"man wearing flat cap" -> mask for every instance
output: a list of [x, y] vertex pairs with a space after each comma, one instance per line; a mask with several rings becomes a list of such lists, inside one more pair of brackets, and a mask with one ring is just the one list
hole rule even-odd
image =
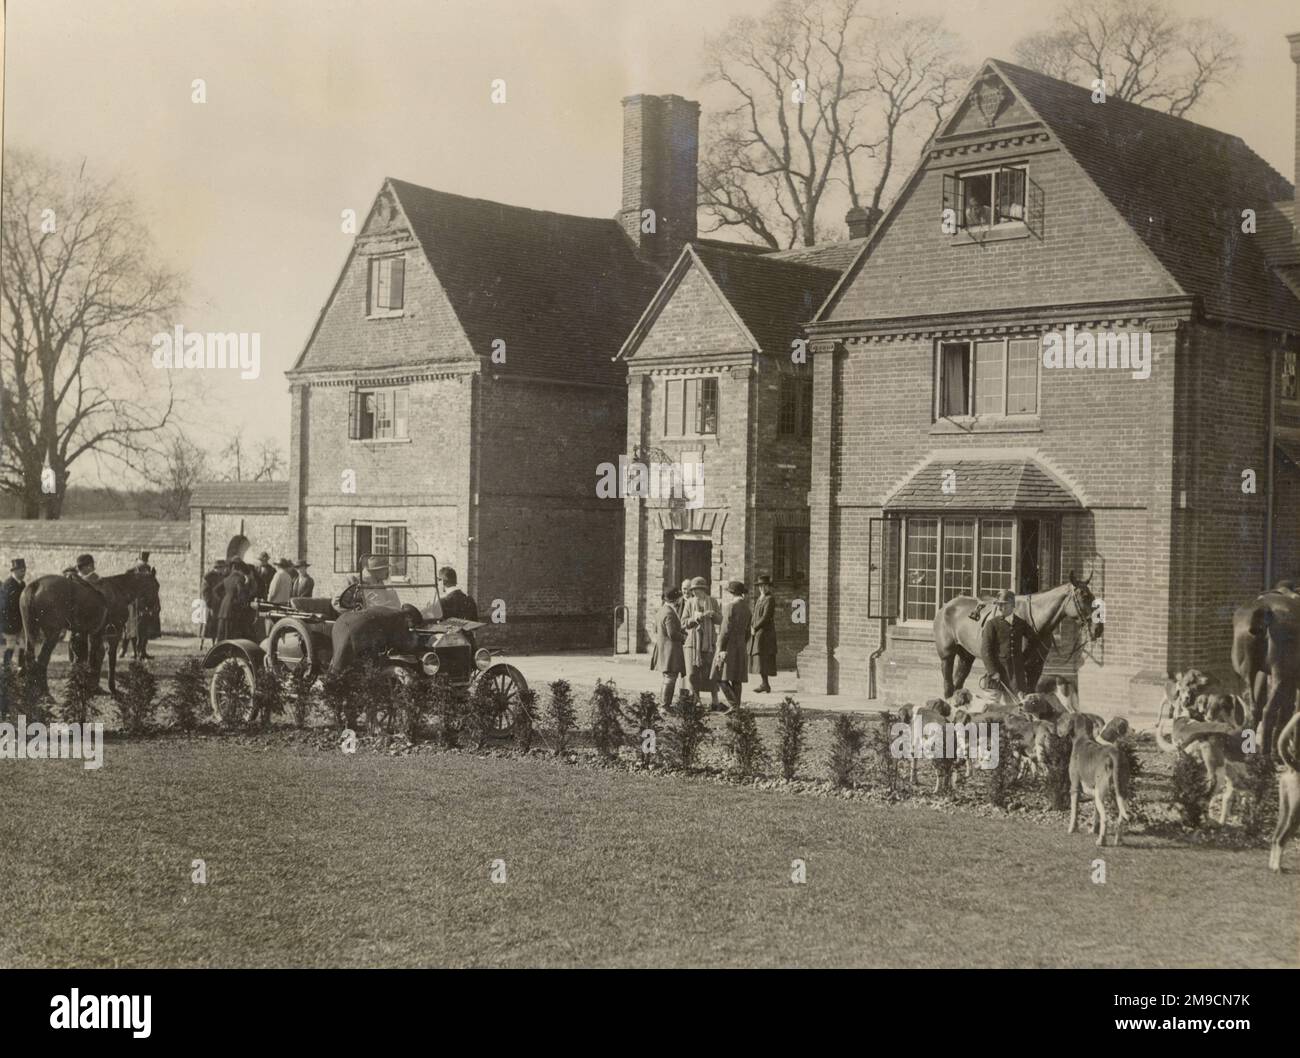
[[741, 705], [741, 690], [748, 677], [748, 642], [752, 615], [746, 597], [746, 587], [741, 581], [731, 580], [726, 586], [713, 669], [723, 693], [732, 708]]
[[396, 591], [386, 584], [390, 569], [388, 559], [382, 555], [367, 555], [361, 575], [350, 575], [348, 584], [332, 601], [335, 610], [341, 613], [345, 611], [380, 607], [400, 610], [401, 601]]
[[678, 608], [682, 592], [679, 588], [670, 586], [663, 592], [663, 601], [654, 621], [654, 642], [650, 662], [650, 670], [660, 670], [663, 675], [661, 706], [666, 710], [673, 704], [677, 679], [686, 674], [686, 663], [683, 645], [688, 637], [682, 627]]
[[1019, 703], [1019, 693], [1029, 689], [1022, 687], [1024, 676], [1023, 655], [1031, 633], [1028, 625], [1015, 614], [1016, 595], [1009, 589], [998, 595], [997, 612], [989, 616], [982, 629], [980, 654], [990, 689], [998, 690], [1004, 702], [1014, 705]]

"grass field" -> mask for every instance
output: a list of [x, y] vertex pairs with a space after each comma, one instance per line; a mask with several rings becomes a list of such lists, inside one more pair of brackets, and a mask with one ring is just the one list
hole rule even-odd
[[[395, 757], [213, 739], [109, 742], [104, 769], [86, 772], [75, 762], [0, 762], [0, 966], [750, 965], [977, 966], [1296, 966], [1299, 852], [1291, 848], [1286, 876], [1269, 875], [1263, 851], [1191, 847], [1134, 834], [1131, 845], [1105, 850], [1106, 884], [1090, 881], [1096, 850], [1089, 836], [1018, 820], [844, 800], [565, 765], [549, 759], [502, 759], [455, 752]], [[791, 861], [807, 861], [807, 884], [791, 883]], [[207, 885], [191, 882], [191, 862], [206, 861]], [[507, 882], [491, 883], [490, 864], [504, 859]]]

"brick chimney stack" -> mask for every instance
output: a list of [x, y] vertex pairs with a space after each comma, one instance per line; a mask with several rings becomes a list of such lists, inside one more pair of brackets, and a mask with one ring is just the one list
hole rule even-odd
[[1287, 39], [1290, 45], [1291, 59], [1297, 64], [1296, 83], [1296, 107], [1295, 114], [1296, 134], [1295, 157], [1295, 170], [1293, 174], [1293, 181], [1295, 185], [1295, 214], [1293, 218], [1296, 242], [1300, 243], [1300, 32], [1288, 35]]
[[[699, 103], [671, 95], [634, 95], [622, 99], [624, 138], [622, 208], [617, 216], [623, 228], [644, 255], [667, 267], [680, 252], [684, 243], [697, 237], [697, 200]], [[653, 211], [653, 217], [647, 217], [646, 210]]]
[[883, 215], [883, 211], [876, 207], [869, 206], [865, 207], [856, 206], [849, 209], [846, 215], [846, 221], [849, 239], [855, 239], [866, 238], [872, 231]]

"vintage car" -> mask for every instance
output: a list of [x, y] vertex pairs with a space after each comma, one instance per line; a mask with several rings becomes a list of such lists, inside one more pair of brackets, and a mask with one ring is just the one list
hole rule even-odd
[[[437, 606], [436, 557], [424, 554], [385, 555], [394, 574], [376, 591], [361, 578], [369, 555], [360, 556], [353, 595], [360, 607], [411, 605], [427, 616], [412, 630], [415, 648], [411, 650], [411, 642], [381, 650], [376, 659], [384, 686], [379, 691], [378, 713], [385, 713], [393, 695], [382, 692], [419, 679], [442, 678], [455, 693], [468, 697], [482, 684], [497, 705], [495, 730], [503, 735], [511, 731], [527, 683], [520, 670], [502, 660], [500, 652], [476, 648], [473, 633], [484, 623], [458, 618], [441, 618]], [[212, 671], [209, 686], [210, 702], [215, 718], [229, 717], [232, 706], [246, 718], [252, 714], [254, 695], [260, 680], [277, 679], [287, 695], [308, 694], [330, 667], [333, 652], [332, 629], [339, 615], [329, 598], [292, 598], [287, 606], [257, 601], [258, 619], [274, 619], [261, 643], [246, 638], [218, 641], [205, 655], [204, 668]]]

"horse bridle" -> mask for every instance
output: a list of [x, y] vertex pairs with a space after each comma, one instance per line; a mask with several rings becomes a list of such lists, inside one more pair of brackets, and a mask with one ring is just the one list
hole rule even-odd
[[[1072, 662], [1096, 639], [1091, 622], [1083, 613], [1083, 608], [1080, 601], [1080, 594], [1085, 586], [1071, 582], [1070, 600], [1073, 606], [1075, 619], [1085, 626], [1086, 634], [1066, 657], [1066, 662]], [[1045, 661], [1051, 650], [1049, 642], [1054, 640], [1050, 631], [1045, 637], [1034, 621], [1032, 605], [1032, 594], [1028, 594], [1026, 606], [1029, 617], [1029, 623], [1034, 636], [1036, 648], [1041, 651], [1040, 660]]]

